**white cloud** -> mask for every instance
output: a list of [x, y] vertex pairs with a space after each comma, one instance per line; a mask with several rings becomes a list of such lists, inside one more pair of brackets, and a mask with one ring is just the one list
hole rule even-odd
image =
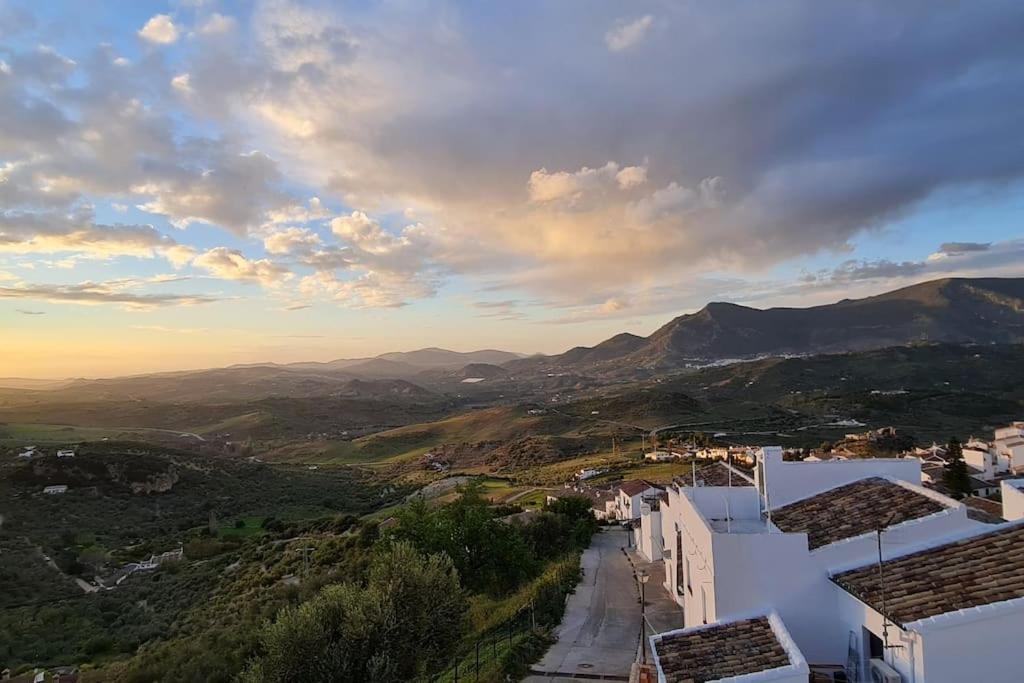
[[201, 35], [219, 35], [227, 33], [231, 31], [236, 27], [237, 23], [233, 17], [220, 14], [221, 13], [213, 13], [204, 21], [198, 30]]
[[318, 235], [309, 229], [301, 228], [289, 228], [271, 234], [264, 238], [263, 242], [266, 252], [277, 255], [288, 254], [297, 251], [305, 251], [321, 245], [322, 241]]
[[633, 47], [642, 41], [653, 24], [654, 17], [648, 14], [631, 21], [621, 21], [605, 34], [605, 42], [609, 50], [613, 52], [620, 52]]
[[178, 91], [185, 94], [190, 94], [194, 92], [190, 84], [190, 76], [188, 73], [185, 73], [174, 76], [171, 80], [171, 86]]
[[625, 189], [629, 189], [644, 184], [647, 179], [647, 171], [646, 167], [638, 166], [631, 166], [622, 169], [616, 175], [616, 179], [620, 188]]
[[267, 259], [249, 260], [240, 251], [222, 247], [216, 247], [196, 256], [191, 265], [205, 270], [218, 279], [252, 282], [271, 288], [279, 286], [292, 277], [292, 273], [286, 268]]
[[140, 37], [151, 43], [166, 45], [176, 42], [179, 36], [179, 32], [172, 19], [169, 15], [163, 14], [157, 14], [150, 18], [138, 33]]
[[616, 187], [623, 190], [634, 188], [647, 181], [647, 168], [639, 166], [631, 166], [623, 168], [616, 162], [610, 161], [603, 166], [596, 168], [583, 167], [574, 172], [561, 171], [549, 172], [545, 167], [532, 172], [528, 180], [527, 187], [531, 202], [541, 203], [565, 200], [576, 203], [590, 193], [604, 192]]
[[115, 304], [129, 310], [142, 310], [183, 305], [187, 306], [215, 302], [218, 298], [206, 295], [140, 292], [135, 290], [147, 284], [145, 280], [129, 279], [121, 279], [102, 282], [88, 281], [76, 284], [41, 284], [17, 283], [12, 286], [0, 286], [0, 299], [27, 299], [40, 300], [56, 303], [66, 303], [86, 305]]

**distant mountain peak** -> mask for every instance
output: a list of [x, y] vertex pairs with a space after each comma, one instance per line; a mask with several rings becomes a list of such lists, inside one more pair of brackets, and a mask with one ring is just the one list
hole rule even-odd
[[874, 296], [805, 308], [754, 308], [729, 302], [713, 301], [695, 313], [676, 317], [645, 338], [623, 332], [593, 347], [577, 347], [557, 356], [518, 361], [516, 368], [533, 366], [577, 372], [612, 373], [674, 367], [693, 362], [764, 356], [803, 355], [867, 350], [923, 342], [968, 343], [1024, 343], [1024, 278], [945, 278], [919, 283]]

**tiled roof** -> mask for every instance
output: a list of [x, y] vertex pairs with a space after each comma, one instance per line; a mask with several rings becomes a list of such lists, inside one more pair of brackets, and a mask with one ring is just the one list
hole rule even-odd
[[668, 683], [701, 683], [788, 666], [791, 661], [776, 637], [767, 617], [759, 617], [675, 634], [668, 634], [656, 640], [654, 645], [660, 665]]
[[968, 516], [977, 521], [988, 523], [1000, 523], [1004, 521], [1002, 517], [1002, 506], [1000, 502], [976, 496], [969, 496], [959, 501], [968, 507]]
[[876, 477], [863, 479], [790, 504], [771, 511], [771, 521], [784, 532], [804, 532], [808, 534], [809, 548], [813, 549], [875, 530], [888, 521], [889, 526], [939, 512], [947, 508], [928, 496], [915, 492], [888, 480]]
[[[728, 464], [717, 462], [705, 466], [696, 472], [696, 478], [701, 485], [708, 486], [728, 486], [730, 482], [730, 474]], [[733, 471], [731, 477], [731, 486], [752, 486], [753, 484], [746, 476]]]
[[656, 485], [644, 480], [634, 480], [621, 483], [618, 488], [629, 496], [635, 496], [651, 488], [661, 488]]
[[[887, 617], [901, 624], [958, 610], [1024, 597], [1024, 526], [1016, 526], [887, 561], [883, 565]], [[863, 602], [880, 611], [881, 605], [877, 564], [833, 576], [833, 581]]]

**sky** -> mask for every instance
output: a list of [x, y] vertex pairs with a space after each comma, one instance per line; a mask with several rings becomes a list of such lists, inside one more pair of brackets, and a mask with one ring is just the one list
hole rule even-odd
[[674, 316], [723, 300], [754, 306], [806, 306], [872, 294], [942, 276], [1024, 276], [1024, 5], [1018, 2], [700, 2], [576, 0], [497, 2], [231, 0], [0, 2], [0, 377], [92, 377], [270, 361], [326, 360], [431, 346], [555, 353], [625, 331], [646, 335]]

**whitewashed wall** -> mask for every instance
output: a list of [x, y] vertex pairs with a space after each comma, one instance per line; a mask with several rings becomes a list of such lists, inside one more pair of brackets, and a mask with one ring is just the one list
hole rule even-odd
[[781, 446], [762, 447], [758, 456], [763, 465], [763, 478], [760, 464], [755, 470], [755, 478], [759, 490], [766, 492], [769, 505], [774, 509], [830, 489], [872, 476], [887, 476], [914, 484], [921, 484], [920, 460], [913, 458], [833, 460], [820, 462], [784, 462]]

